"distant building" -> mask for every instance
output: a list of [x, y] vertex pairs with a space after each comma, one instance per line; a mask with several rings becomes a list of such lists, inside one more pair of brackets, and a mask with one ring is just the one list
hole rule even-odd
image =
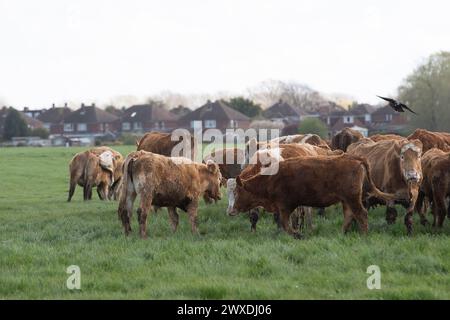
[[28, 107], [24, 107], [22, 111], [22, 113], [31, 118], [35, 119], [39, 117], [39, 115], [46, 111], [46, 109], [29, 109]]
[[64, 107], [57, 107], [53, 104], [52, 108], [46, 110], [38, 115], [37, 119], [43, 123], [43, 127], [47, 129], [50, 134], [64, 134], [64, 127], [63, 122], [64, 118], [68, 116], [72, 112], [70, 108], [67, 107], [66, 103]]
[[392, 133], [397, 134], [402, 133], [407, 126], [409, 120], [408, 116], [404, 113], [400, 113], [395, 111], [389, 106], [385, 106], [376, 110], [372, 114], [372, 120], [371, 133]]
[[170, 109], [170, 112], [175, 115], [179, 118], [180, 118], [192, 112], [192, 110], [184, 106], [180, 105], [174, 108]]
[[231, 108], [226, 102], [219, 100], [212, 102], [208, 100], [206, 104], [186, 115], [180, 118], [178, 122], [181, 127], [193, 130], [198, 128], [209, 129], [218, 129], [224, 133], [225, 133], [226, 129], [234, 129], [239, 128], [248, 129], [251, 121], [250, 118], [238, 111]]
[[113, 135], [117, 131], [119, 124], [119, 119], [117, 116], [98, 108], [93, 104], [90, 106], [86, 106], [82, 104], [81, 108], [70, 113], [63, 120], [63, 135], [70, 137], [79, 137], [88, 136], [92, 138]]
[[120, 131], [125, 132], [129, 132], [142, 133], [150, 131], [157, 131], [166, 132], [171, 131], [177, 128], [177, 117], [167, 110], [162, 107], [148, 104], [142, 105], [135, 105], [125, 110], [123, 115], [121, 118], [121, 126]]
[[287, 125], [293, 124], [297, 124], [306, 118], [313, 117], [317, 117], [320, 115], [317, 113], [312, 113], [297, 107], [295, 107], [284, 101], [280, 99], [279, 101], [270, 107], [263, 111], [263, 115], [264, 117], [273, 121], [282, 122]]

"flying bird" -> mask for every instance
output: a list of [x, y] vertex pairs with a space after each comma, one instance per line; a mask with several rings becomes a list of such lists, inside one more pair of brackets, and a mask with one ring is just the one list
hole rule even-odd
[[417, 115], [418, 115], [417, 113], [412, 110], [407, 106], [404, 104], [393, 99], [379, 96], [376, 96], [384, 100], [389, 102], [389, 106], [394, 110], [398, 112], [404, 112], [404, 108], [405, 109]]

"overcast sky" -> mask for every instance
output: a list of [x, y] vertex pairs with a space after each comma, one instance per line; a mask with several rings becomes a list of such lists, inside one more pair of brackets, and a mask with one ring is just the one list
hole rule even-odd
[[19, 107], [44, 107], [65, 101], [106, 104], [115, 96], [130, 95], [145, 97], [166, 90], [184, 93], [214, 93], [218, 91], [241, 92], [263, 80], [272, 79], [305, 83], [322, 92], [348, 94], [363, 102], [377, 103], [376, 94], [394, 95], [398, 86], [414, 67], [430, 54], [440, 50], [450, 50], [450, 1], [344, 0], [283, 1], [279, 0], [172, 0], [157, 1], [67, 0], [0, 0], [0, 102]]

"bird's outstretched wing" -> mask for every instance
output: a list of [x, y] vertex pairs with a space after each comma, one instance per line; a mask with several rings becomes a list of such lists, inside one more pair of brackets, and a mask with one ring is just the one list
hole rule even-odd
[[396, 103], [396, 100], [393, 99], [380, 96], [377, 95], [377, 97], [378, 97], [384, 100], [392, 103]]
[[403, 104], [400, 104], [402, 108], [404, 108], [408, 110], [414, 114], [419, 115], [411, 109], [409, 107], [402, 103]]

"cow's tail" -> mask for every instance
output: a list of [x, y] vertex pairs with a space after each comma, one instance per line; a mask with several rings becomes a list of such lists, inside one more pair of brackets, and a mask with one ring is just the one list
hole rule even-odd
[[371, 172], [369, 164], [365, 158], [360, 158], [361, 162], [362, 165], [365, 170], [368, 183], [369, 190], [368, 191], [369, 195], [383, 200], [387, 202], [395, 200], [396, 198], [395, 194], [385, 193], [378, 189], [374, 183], [371, 176]]
[[136, 155], [130, 153], [126, 159], [124, 163], [122, 168], [123, 174], [120, 184], [121, 183], [119, 200], [118, 215], [119, 219], [123, 219], [122, 215], [128, 215], [127, 208], [127, 201], [131, 194], [131, 193], [135, 191], [135, 188], [133, 180], [133, 166], [136, 159]]

